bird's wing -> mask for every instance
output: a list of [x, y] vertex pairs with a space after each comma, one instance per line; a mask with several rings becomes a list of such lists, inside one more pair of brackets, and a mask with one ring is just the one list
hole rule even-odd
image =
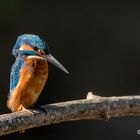
[[24, 63], [24, 59], [22, 58], [17, 58], [11, 69], [10, 80], [10, 93], [12, 93], [12, 91], [17, 85], [19, 80], [19, 76], [20, 70], [22, 66]]

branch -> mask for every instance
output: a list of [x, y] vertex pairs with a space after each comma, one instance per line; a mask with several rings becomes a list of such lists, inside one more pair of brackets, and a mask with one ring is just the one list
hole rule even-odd
[[0, 136], [12, 133], [19, 131], [21, 132], [27, 129], [28, 129], [45, 125], [49, 125], [62, 122], [69, 121], [79, 120], [88, 119], [104, 120], [108, 120], [111, 118], [129, 116], [140, 116], [140, 96], [132, 96], [112, 97], [105, 97], [97, 96], [91, 93], [88, 93], [87, 98], [87, 99], [71, 101], [53, 104], [45, 105], [41, 107], [47, 111], [47, 113], [43, 112], [42, 110], [36, 109], [32, 109], [33, 114], [29, 113], [30, 112], [23, 111], [12, 113], [1, 115], [0, 116]]

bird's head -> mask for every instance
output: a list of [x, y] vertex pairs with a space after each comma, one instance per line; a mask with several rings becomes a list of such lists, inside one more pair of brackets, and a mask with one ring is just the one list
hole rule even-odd
[[39, 57], [45, 61], [47, 61], [53, 64], [62, 70], [67, 73], [69, 73], [60, 62], [59, 62], [51, 55], [50, 50], [47, 43], [37, 35], [27, 34], [22, 34], [24, 35], [20, 35], [17, 39], [16, 43], [12, 51], [12, 53], [15, 57], [20, 56], [35, 57], [33, 58]]

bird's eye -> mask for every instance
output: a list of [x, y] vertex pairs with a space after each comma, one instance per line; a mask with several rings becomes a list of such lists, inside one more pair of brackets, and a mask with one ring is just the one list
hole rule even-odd
[[38, 51], [38, 49], [35, 45], [34, 50], [37, 51]]

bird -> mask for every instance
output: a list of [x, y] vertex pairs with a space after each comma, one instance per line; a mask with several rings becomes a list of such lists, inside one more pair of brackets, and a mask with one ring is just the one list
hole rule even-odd
[[9, 109], [13, 112], [23, 111], [27, 111], [30, 112], [29, 109], [31, 107], [36, 103], [38, 98], [42, 91], [48, 78], [48, 62], [52, 63], [54, 65], [66, 73], [69, 74], [69, 73], [66, 69], [59, 61], [55, 59], [51, 53], [50, 49], [47, 42], [46, 42], [41, 38], [37, 35], [33, 34], [23, 34], [18, 36], [15, 44], [12, 50], [12, 54], [14, 55], [16, 59], [14, 63], [11, 68], [10, 79], [10, 89], [7, 101], [7, 105]]

